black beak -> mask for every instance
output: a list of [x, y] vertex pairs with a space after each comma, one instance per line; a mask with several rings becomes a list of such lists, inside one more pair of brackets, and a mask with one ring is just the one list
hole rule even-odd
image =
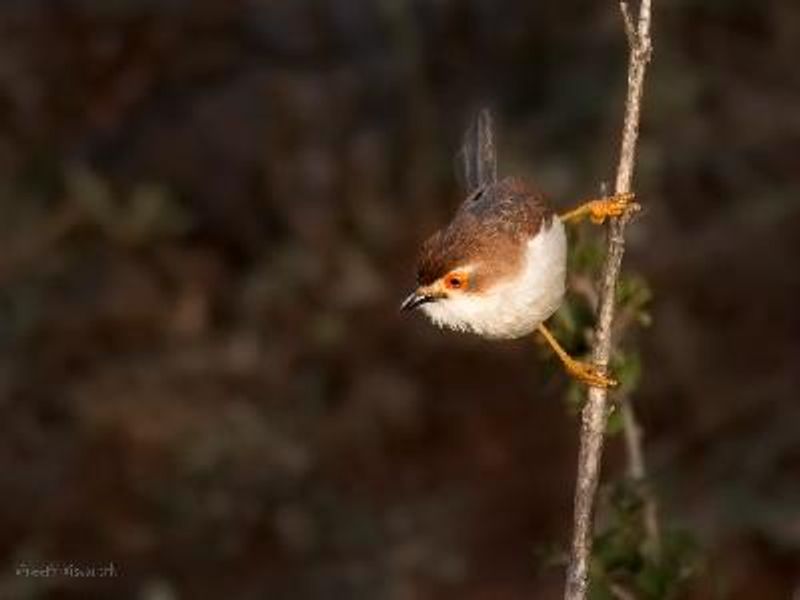
[[402, 303], [400, 309], [402, 311], [407, 311], [412, 310], [426, 303], [433, 302], [436, 298], [433, 295], [419, 294], [415, 292], [409, 295]]

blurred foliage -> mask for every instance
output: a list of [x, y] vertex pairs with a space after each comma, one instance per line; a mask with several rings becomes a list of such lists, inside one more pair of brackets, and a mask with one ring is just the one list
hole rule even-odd
[[[612, 482], [604, 484], [597, 511], [605, 525], [595, 536], [590, 574], [592, 600], [624, 600], [630, 598], [645, 600], [667, 600], [680, 597], [686, 589], [687, 581], [698, 572], [701, 553], [694, 536], [688, 531], [675, 529], [663, 515], [645, 515], [645, 503], [658, 501], [651, 481], [636, 481], [625, 475], [612, 478]], [[623, 396], [635, 399], [643, 374], [642, 352], [635, 346], [635, 331], [631, 331], [632, 326], [648, 327], [653, 323], [650, 310], [653, 294], [644, 276], [625, 269], [617, 285], [616, 297], [615, 348], [608, 368], [620, 384], [611, 394], [612, 403], [606, 427], [607, 435], [611, 437], [621, 433], [626, 424], [614, 401]], [[580, 225], [574, 233], [569, 256], [570, 280], [580, 282], [578, 294], [569, 293], [554, 319], [556, 333], [571, 353], [582, 353], [588, 350], [587, 335], [593, 328], [598, 291], [593, 283], [600, 275], [603, 258], [604, 238], [596, 226], [592, 233]], [[586, 399], [586, 386], [576, 381], [570, 381], [565, 396], [570, 412], [578, 415]], [[647, 517], [664, 521], [657, 526], [659, 539], [655, 540], [645, 524]]]
[[643, 482], [622, 481], [614, 484], [606, 485], [601, 493], [600, 503], [606, 524], [595, 537], [590, 575], [590, 599], [595, 600], [618, 600], [628, 598], [636, 598], [642, 600], [667, 600], [681, 597], [687, 588], [688, 581], [697, 574], [702, 565], [701, 553], [696, 541], [689, 532], [671, 527], [664, 528], [661, 532], [660, 548], [656, 549], [644, 526], [644, 504], [642, 490]]
[[165, 186], [144, 182], [138, 182], [126, 196], [116, 195], [107, 181], [84, 165], [74, 165], [65, 170], [64, 185], [67, 200], [76, 204], [86, 213], [88, 219], [98, 225], [102, 231], [121, 243], [137, 245], [145, 244], [159, 238], [180, 236], [188, 231], [190, 226], [189, 214], [169, 193]]

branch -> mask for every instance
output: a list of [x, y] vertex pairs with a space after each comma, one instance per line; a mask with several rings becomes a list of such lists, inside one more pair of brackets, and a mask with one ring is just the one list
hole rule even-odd
[[628, 396], [623, 394], [619, 402], [623, 425], [626, 452], [628, 463], [628, 477], [639, 486], [638, 492], [643, 502], [643, 522], [646, 537], [650, 544], [650, 549], [655, 557], [659, 559], [661, 552], [661, 539], [658, 515], [658, 505], [657, 500], [648, 480], [642, 440], [642, 430], [637, 421], [633, 407]]
[[[573, 537], [564, 598], [568, 600], [582, 600], [586, 598], [588, 586], [588, 574], [592, 545], [594, 503], [598, 485], [608, 410], [608, 392], [604, 389], [592, 387], [589, 391], [587, 401], [583, 409], [575, 496]], [[615, 190], [617, 194], [630, 192], [636, 151], [645, 73], [651, 54], [650, 26], [651, 22], [651, 0], [641, 0], [637, 26], [634, 30], [627, 3], [623, 0], [621, 8], [629, 43], [628, 86], [620, 155]], [[600, 284], [600, 303], [594, 335], [593, 363], [604, 372], [607, 368], [612, 347], [611, 333], [614, 316], [616, 288], [625, 247], [624, 231], [638, 205], [632, 205], [632, 209], [620, 217], [609, 221], [606, 256]]]

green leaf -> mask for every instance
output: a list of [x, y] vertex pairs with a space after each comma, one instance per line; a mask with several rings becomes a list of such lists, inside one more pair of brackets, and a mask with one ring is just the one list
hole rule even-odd
[[638, 388], [642, 377], [642, 360], [639, 351], [630, 351], [628, 352], [618, 352], [612, 361], [612, 370], [615, 376], [620, 381], [620, 388], [622, 392], [630, 394]]
[[606, 436], [614, 436], [618, 434], [622, 431], [624, 423], [620, 411], [616, 410], [612, 410], [607, 420], [606, 427]]
[[574, 416], [579, 414], [583, 407], [586, 401], [586, 395], [584, 386], [580, 383], [571, 379], [566, 391], [565, 398], [569, 412]]
[[645, 279], [639, 275], [634, 274], [632, 275], [626, 275], [621, 278], [618, 284], [617, 291], [617, 299], [619, 303], [629, 305], [640, 306], [644, 306], [652, 300], [652, 293]]

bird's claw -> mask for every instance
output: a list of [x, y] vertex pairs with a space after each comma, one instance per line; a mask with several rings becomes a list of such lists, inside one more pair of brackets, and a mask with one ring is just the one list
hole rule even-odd
[[598, 200], [593, 201], [590, 206], [590, 218], [593, 223], [598, 224], [602, 224], [609, 217], [617, 217], [623, 215], [627, 210], [639, 208], [637, 203], [633, 202], [635, 194], [630, 192], [612, 196]]
[[613, 378], [602, 373], [598, 368], [591, 364], [577, 361], [573, 361], [567, 365], [567, 369], [570, 375], [581, 382], [589, 386], [601, 388], [605, 389], [617, 387], [620, 383]]

